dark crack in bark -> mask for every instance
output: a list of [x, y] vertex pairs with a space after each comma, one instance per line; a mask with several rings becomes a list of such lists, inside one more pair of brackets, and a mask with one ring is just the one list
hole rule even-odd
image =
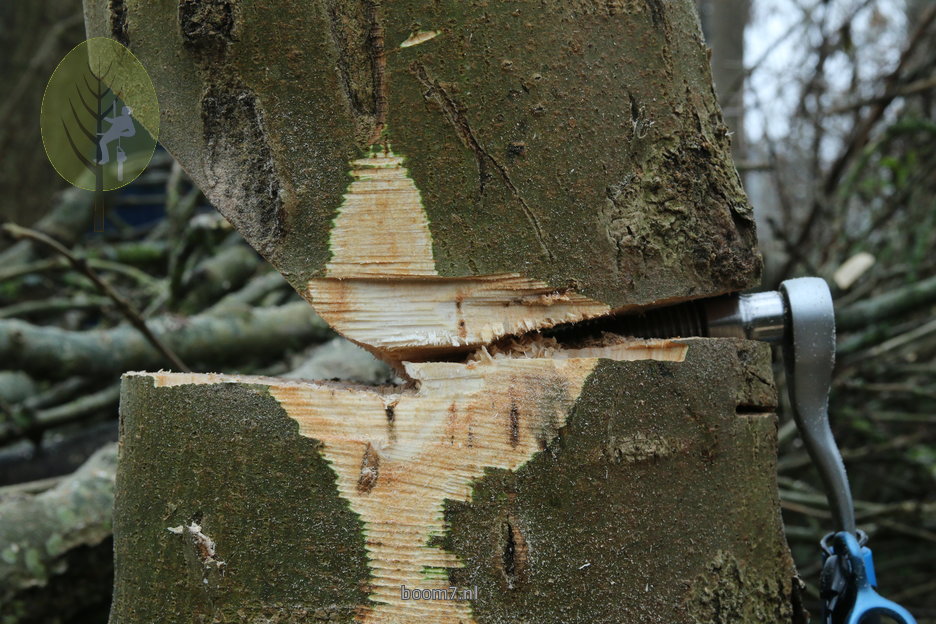
[[330, 35], [335, 48], [338, 69], [343, 89], [355, 121], [355, 138], [358, 146], [364, 149], [380, 141], [386, 124], [389, 82], [386, 67], [386, 54], [384, 40], [384, 30], [380, 17], [381, 0], [359, 0], [350, 2], [341, 0], [327, 0], [325, 4], [330, 26]]
[[124, 46], [129, 46], [129, 40], [127, 16], [127, 9], [125, 0], [110, 0], [109, 6], [110, 12], [110, 28], [113, 38]]
[[427, 89], [424, 97], [434, 102], [441, 110], [445, 118], [455, 130], [462, 143], [474, 153], [479, 171], [479, 188], [482, 196], [485, 191], [485, 187], [488, 176], [488, 164], [496, 171], [520, 205], [526, 218], [530, 224], [540, 247], [548, 258], [552, 260], [554, 256], [546, 244], [542, 227], [537, 216], [511, 179], [506, 168], [485, 149], [470, 125], [459, 104], [438, 81], [433, 79], [422, 63], [416, 62], [411, 65], [411, 69], [422, 86]]
[[285, 210], [280, 191], [280, 180], [266, 133], [262, 110], [257, 97], [247, 86], [238, 81], [228, 82], [209, 82], [201, 102], [201, 112], [207, 149], [206, 160], [206, 175], [213, 188], [211, 196], [219, 209], [255, 247], [261, 254], [268, 258], [273, 254], [285, 233]]
[[660, 28], [665, 25], [665, 11], [663, 6], [661, 0], [645, 0], [645, 3], [650, 11], [652, 23], [655, 28]]
[[183, 42], [186, 47], [204, 58], [216, 56], [223, 56], [229, 44], [234, 40], [235, 22], [235, 8], [230, 0], [181, 0], [179, 4], [178, 19]]
[[511, 590], [516, 589], [525, 584], [528, 579], [529, 557], [529, 548], [525, 538], [520, 530], [517, 519], [510, 514], [504, 523], [503, 532], [503, 540], [502, 569], [506, 582], [507, 588]]

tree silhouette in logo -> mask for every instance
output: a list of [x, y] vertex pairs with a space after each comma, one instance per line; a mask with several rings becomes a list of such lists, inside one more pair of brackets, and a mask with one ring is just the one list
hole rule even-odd
[[[91, 85], [87, 75], [82, 76], [83, 80], [84, 94], [80, 85], [75, 85], [76, 98], [95, 124], [93, 133], [87, 129], [87, 116], [83, 119], [76, 110], [74, 101], [70, 100], [69, 104], [74, 122], [74, 126], [86, 137], [94, 152], [94, 160], [90, 160], [85, 156], [89, 151], [86, 145], [84, 149], [79, 148], [65, 119], [62, 119], [62, 125], [71, 148], [76, 158], [95, 176], [95, 191], [98, 195], [104, 191], [104, 166], [109, 160], [103, 156], [103, 151], [100, 138], [103, 134], [103, 125], [108, 111], [116, 108], [119, 95], [112, 92], [105, 82], [113, 67], [112, 64], [102, 76], [98, 76], [88, 66], [88, 74], [92, 75]], [[103, 206], [95, 201], [94, 224], [96, 231], [103, 231]], [[95, 104], [96, 109], [89, 105], [85, 99], [85, 92]], [[110, 97], [110, 103], [105, 106], [104, 101]]]
[[41, 122], [43, 142], [50, 160], [60, 175], [71, 183], [95, 192], [94, 229], [101, 232], [104, 227], [104, 211], [103, 192], [121, 187], [136, 178], [148, 164], [154, 150], [159, 122], [155, 91], [143, 67], [127, 48], [109, 38], [94, 38], [77, 45], [61, 62], [51, 78], [42, 102]]

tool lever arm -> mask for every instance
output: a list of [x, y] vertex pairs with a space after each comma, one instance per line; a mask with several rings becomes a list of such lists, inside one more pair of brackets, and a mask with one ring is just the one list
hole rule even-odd
[[822, 479], [838, 530], [855, 534], [856, 528], [852, 496], [843, 461], [833, 437], [829, 422], [828, 403], [835, 353], [835, 330], [833, 302], [827, 284], [821, 278], [799, 278], [782, 282], [780, 289], [784, 298], [788, 329], [784, 344], [784, 359], [790, 398], [796, 422], [807, 450]]

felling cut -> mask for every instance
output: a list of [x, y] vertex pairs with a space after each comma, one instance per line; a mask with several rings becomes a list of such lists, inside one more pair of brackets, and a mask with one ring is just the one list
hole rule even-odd
[[664, 622], [668, 624], [799, 621], [798, 584], [782, 532], [775, 478], [776, 424], [768, 347], [730, 338], [647, 341], [601, 332], [570, 343], [538, 332], [560, 325], [580, 324], [612, 314], [736, 291], [757, 284], [761, 268], [751, 212], [732, 163], [692, 0], [510, 2], [335, 0], [119, 2], [84, 0], [89, 35], [120, 35], [151, 73], [162, 109], [161, 140], [212, 202], [337, 332], [394, 365], [405, 381], [388, 387], [224, 375], [133, 372], [123, 377], [115, 531], [116, 581], [111, 624], [343, 622], [453, 624]]

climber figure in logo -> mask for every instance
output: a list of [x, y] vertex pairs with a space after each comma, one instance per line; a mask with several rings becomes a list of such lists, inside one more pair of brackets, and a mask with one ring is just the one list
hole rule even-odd
[[109, 160], [108, 144], [116, 140], [118, 141], [118, 161], [122, 151], [119, 146], [119, 139], [122, 137], [133, 137], [136, 133], [134, 122], [131, 116], [132, 110], [129, 106], [123, 106], [121, 115], [110, 118], [105, 117], [104, 120], [111, 124], [109, 129], [102, 133], [99, 143], [102, 156], [99, 162], [100, 165], [108, 164]]

